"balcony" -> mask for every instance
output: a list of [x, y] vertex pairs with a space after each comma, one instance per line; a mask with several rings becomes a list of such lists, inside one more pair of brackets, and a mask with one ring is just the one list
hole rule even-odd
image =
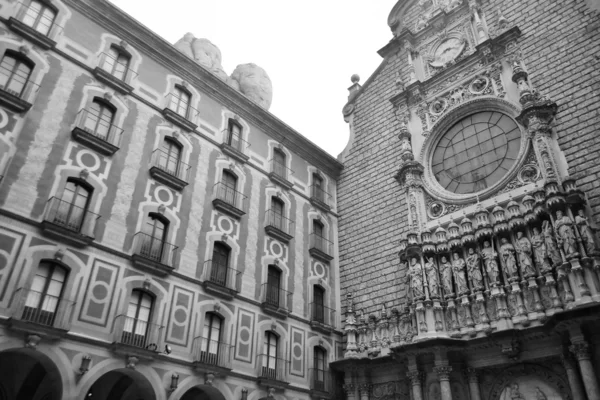
[[322, 187], [314, 185], [310, 186], [310, 202], [315, 206], [325, 211], [330, 211], [331, 207], [331, 195], [326, 192]]
[[273, 182], [282, 186], [289, 190], [293, 187], [293, 183], [290, 182], [291, 175], [293, 175], [294, 171], [286, 167], [284, 164], [280, 163], [273, 159], [268, 162], [271, 166], [269, 177]]
[[128, 67], [128, 63], [126, 64], [120, 62], [110, 54], [106, 53], [101, 53], [98, 62], [98, 66], [92, 71], [95, 77], [101, 82], [109, 86], [115, 90], [123, 94], [130, 94], [133, 90], [131, 83], [137, 74], [137, 73]]
[[182, 103], [175, 94], [172, 93], [167, 95], [165, 100], [167, 105], [162, 112], [165, 119], [183, 129], [190, 132], [195, 130], [198, 125], [194, 121], [199, 111], [189, 105], [188, 104], [186, 109], [182, 110], [176, 105]]
[[334, 396], [333, 387], [333, 381], [330, 373], [328, 369], [321, 369], [309, 368], [309, 376], [310, 394], [311, 398], [317, 400], [326, 399], [330, 399]]
[[42, 14], [41, 18], [37, 21], [28, 13], [29, 5], [19, 1], [15, 17], [10, 17], [7, 22], [8, 27], [13, 31], [24, 37], [35, 45], [45, 50], [53, 48], [57, 45], [55, 40], [62, 30], [62, 27], [54, 23], [54, 19]]
[[240, 290], [241, 281], [240, 279], [241, 272], [239, 272], [222, 264], [209, 260], [204, 263], [203, 273], [202, 277], [204, 289], [208, 292], [227, 299], [232, 299]]
[[248, 201], [248, 197], [237, 191], [232, 187], [220, 182], [214, 185], [213, 206], [218, 210], [234, 218], [239, 219], [247, 213]]
[[291, 313], [292, 297], [293, 293], [267, 283], [263, 283], [261, 290], [261, 307], [265, 313], [272, 315], [279, 318], [285, 319]]
[[289, 361], [285, 359], [263, 354], [257, 355], [257, 362], [258, 370], [257, 374], [258, 378], [258, 384], [264, 387], [277, 389], [281, 390], [286, 388], [289, 385], [288, 380]]
[[228, 130], [222, 131], [223, 137], [223, 142], [220, 147], [223, 152], [227, 155], [243, 163], [247, 162], [249, 158], [245, 153], [246, 149], [251, 146], [247, 141], [243, 140], [239, 134], [233, 134]]
[[72, 131], [72, 138], [88, 147], [106, 155], [112, 155], [118, 150], [123, 131], [124, 130], [107, 121], [102, 120], [100, 116], [89, 110], [83, 109], [79, 111], [76, 120], [76, 125]]
[[0, 66], [0, 105], [16, 113], [22, 113], [28, 111], [32, 106], [34, 97], [40, 87], [27, 78], [12, 74], [12, 71]]
[[312, 329], [328, 335], [331, 333], [334, 327], [335, 319], [335, 310], [325, 306], [323, 304], [312, 302], [314, 303], [310, 303], [310, 312], [309, 319]]
[[182, 162], [177, 158], [157, 148], [152, 154], [151, 161], [150, 175], [156, 180], [177, 190], [181, 190], [188, 185], [189, 175], [191, 169], [190, 165]]
[[174, 245], [170, 244], [165, 241], [142, 232], [138, 232], [134, 237], [133, 246], [133, 251], [132, 260], [135, 267], [152, 273], [159, 276], [166, 276], [174, 270], [173, 263], [175, 253], [178, 247]]
[[24, 288], [20, 288], [15, 291], [10, 310], [11, 317], [8, 321], [9, 327], [17, 331], [25, 333], [28, 335], [36, 335], [51, 339], [58, 339], [66, 335], [71, 327], [70, 319], [75, 305], [74, 301]]
[[271, 236], [283, 242], [288, 243], [293, 237], [295, 223], [291, 220], [276, 212], [272, 210], [268, 210], [266, 213], [265, 232]]
[[146, 360], [152, 359], [163, 349], [161, 341], [163, 327], [140, 319], [129, 317], [125, 315], [120, 315], [115, 318], [113, 331], [114, 333], [112, 347], [113, 351], [120, 355], [133, 356]]
[[217, 374], [223, 374], [231, 371], [232, 367], [233, 346], [223, 342], [212, 340], [202, 337], [195, 337], [193, 343], [192, 352], [193, 358], [193, 362], [195, 369], [201, 372], [211, 372]]
[[330, 262], [333, 258], [332, 253], [333, 243], [325, 238], [315, 233], [311, 233], [309, 237], [309, 252], [311, 256], [325, 262]]
[[48, 201], [43, 221], [41, 227], [43, 232], [49, 236], [61, 240], [66, 240], [71, 244], [76, 246], [83, 247], [89, 245], [94, 239], [94, 232], [96, 223], [100, 216], [74, 204], [53, 196]]

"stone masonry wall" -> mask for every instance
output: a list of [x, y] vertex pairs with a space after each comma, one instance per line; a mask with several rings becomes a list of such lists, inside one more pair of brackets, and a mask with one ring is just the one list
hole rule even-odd
[[[398, 241], [408, 229], [407, 212], [403, 191], [394, 178], [399, 166], [399, 141], [396, 136], [399, 126], [389, 99], [399, 92], [395, 82], [399, 74], [407, 81], [405, 52], [401, 51], [399, 55], [391, 55], [384, 66], [356, 101], [354, 116], [355, 140], [344, 161], [345, 166], [338, 187], [341, 282], [342, 298], [348, 293], [353, 294], [356, 307], [368, 315], [380, 309], [383, 302], [389, 308], [401, 304], [405, 294], [405, 271], [401, 270], [398, 255]], [[590, 9], [584, 0], [482, 0], [482, 6], [490, 29], [496, 25], [499, 6], [506, 18], [522, 30], [520, 42], [523, 60], [529, 73], [530, 81], [538, 91], [557, 102], [559, 109], [555, 125], [559, 144], [567, 160], [569, 174], [576, 177], [580, 188], [585, 191], [596, 221], [600, 222], [600, 137], [598, 130], [600, 115], [600, 14]]]

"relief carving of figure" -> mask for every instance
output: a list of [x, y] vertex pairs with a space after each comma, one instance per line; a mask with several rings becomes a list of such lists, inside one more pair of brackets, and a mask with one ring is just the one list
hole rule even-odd
[[562, 247], [565, 255], [569, 256], [577, 253], [576, 240], [571, 221], [569, 217], [565, 215], [561, 210], [558, 210], [556, 216], [555, 227], [559, 243]]
[[442, 284], [444, 292], [446, 296], [453, 294], [452, 275], [452, 265], [450, 264], [445, 256], [441, 257], [440, 269], [442, 280]]
[[532, 236], [531, 241], [534, 251], [535, 256], [535, 260], [542, 272], [551, 270], [551, 266], [548, 260], [547, 246], [544, 238], [540, 231], [538, 227], [534, 227]]
[[528, 238], [523, 235], [523, 232], [517, 232], [516, 250], [517, 250], [519, 261], [521, 267], [521, 271], [524, 277], [535, 276], [536, 272], [535, 268], [533, 264], [532, 255], [532, 245]]
[[468, 255], [466, 261], [467, 269], [470, 280], [473, 288], [478, 289], [484, 287], [483, 278], [480, 267], [480, 255], [476, 253], [472, 247], [468, 251]]
[[588, 219], [585, 215], [583, 209], [578, 209], [578, 215], [574, 218], [586, 250], [588, 256], [597, 251], [594, 234], [593, 230], [588, 221]]
[[453, 253], [453, 264], [452, 262], [453, 270], [453, 275], [457, 286], [457, 290], [459, 294], [468, 291], [468, 288], [466, 280], [465, 267], [465, 261], [461, 258], [460, 258], [458, 253]]
[[428, 258], [425, 264], [425, 271], [427, 278], [430, 294], [430, 296], [435, 297], [439, 297], [439, 276], [438, 269], [433, 258]]
[[484, 241], [484, 247], [482, 250], [482, 256], [485, 263], [485, 267], [487, 275], [490, 285], [496, 285], [499, 280], [499, 270], [497, 260], [497, 254], [491, 246], [489, 241]]
[[515, 248], [506, 238], [502, 238], [500, 250], [506, 271], [510, 279], [511, 278], [518, 277], [518, 272], [517, 261], [515, 255]]
[[556, 239], [554, 235], [554, 231], [550, 222], [546, 220], [542, 224], [542, 228], [545, 242], [547, 247], [547, 251], [549, 256], [551, 260], [554, 265], [560, 264], [562, 262], [562, 258], [558, 249]]
[[421, 264], [417, 262], [417, 259], [413, 257], [410, 262], [410, 267], [409, 271], [410, 279], [410, 286], [412, 290], [414, 299], [424, 298], [423, 273]]

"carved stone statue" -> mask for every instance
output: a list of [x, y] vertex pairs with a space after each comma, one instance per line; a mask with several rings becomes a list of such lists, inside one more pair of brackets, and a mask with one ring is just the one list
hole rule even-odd
[[428, 258], [425, 264], [425, 271], [427, 278], [430, 295], [432, 297], [439, 297], [439, 276], [438, 269], [433, 258]]
[[558, 249], [556, 239], [554, 235], [554, 231], [550, 222], [546, 220], [542, 223], [542, 227], [545, 241], [547, 248], [548, 254], [553, 264], [557, 265], [562, 263], [562, 258]]
[[475, 252], [473, 248], [469, 248], [467, 257], [466, 262], [468, 274], [473, 288], [475, 289], [479, 289], [484, 287], [483, 278], [480, 267], [480, 256]]
[[497, 254], [491, 246], [489, 241], [484, 241], [484, 247], [481, 252], [485, 263], [486, 272], [490, 285], [496, 285], [499, 281], [499, 270], [497, 260]]
[[517, 232], [516, 249], [518, 254], [519, 262], [523, 276], [526, 277], [535, 276], [536, 272], [535, 268], [533, 264], [532, 255], [532, 245], [528, 238], [523, 235], [523, 232]]
[[452, 265], [450, 264], [445, 256], [441, 257], [440, 269], [443, 289], [446, 296], [453, 294], [452, 273]]
[[578, 214], [575, 218], [575, 222], [578, 228], [580, 235], [585, 247], [588, 256], [597, 251], [594, 233], [592, 228], [588, 222], [588, 219], [585, 215], [583, 209], [579, 209]]
[[502, 238], [501, 243], [500, 252], [509, 278], [518, 278], [518, 272], [517, 261], [515, 255], [515, 248], [506, 238]]
[[423, 273], [421, 264], [417, 262], [417, 258], [411, 258], [409, 271], [410, 279], [410, 286], [412, 290], [413, 296], [416, 299], [423, 298], [424, 296], [423, 277]]
[[561, 210], [558, 210], [556, 216], [555, 227], [559, 243], [562, 247], [565, 255], [569, 256], [573, 255], [577, 253], [576, 240], [571, 221], [569, 217], [565, 215]]
[[457, 287], [458, 294], [469, 291], [466, 280], [465, 265], [465, 261], [460, 257], [458, 253], [453, 253], [453, 263], [452, 263], [454, 279]]
[[533, 234], [531, 238], [531, 242], [534, 249], [535, 261], [542, 272], [551, 270], [551, 266], [548, 260], [547, 246], [543, 236], [538, 228], [534, 226], [533, 230]]
[[203, 38], [197, 38], [191, 33], [186, 33], [183, 38], [179, 40], [175, 43], [174, 47], [210, 71], [224, 81], [228, 81], [228, 77], [221, 64], [222, 60], [221, 53], [217, 46], [208, 40]]

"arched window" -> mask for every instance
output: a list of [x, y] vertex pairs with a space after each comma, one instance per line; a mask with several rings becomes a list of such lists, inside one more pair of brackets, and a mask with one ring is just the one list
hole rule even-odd
[[280, 302], [281, 282], [281, 270], [273, 265], [269, 265], [268, 268], [267, 278], [266, 301], [267, 303], [276, 307], [279, 307]]
[[315, 247], [323, 251], [325, 250], [325, 245], [324, 226], [321, 222], [317, 220], [313, 220], [313, 231], [315, 243]]
[[115, 46], [111, 46], [106, 57], [104, 62], [103, 69], [118, 79], [125, 80], [128, 70], [131, 56], [122, 49]]
[[313, 377], [313, 384], [314, 390], [325, 391], [326, 363], [326, 351], [322, 348], [318, 346], [314, 347], [313, 370], [314, 370]]
[[166, 236], [168, 232], [168, 220], [160, 214], [154, 213], [150, 213], [143, 228], [143, 239], [140, 253], [150, 259], [161, 262], [163, 258], [163, 253]]
[[316, 173], [312, 175], [313, 185], [313, 191], [312, 196], [318, 200], [325, 202], [325, 193], [323, 180], [321, 176]]
[[284, 152], [279, 149], [275, 148], [273, 155], [273, 171], [276, 175], [281, 177], [287, 180], [286, 156]]
[[67, 270], [59, 264], [49, 261], [42, 261], [39, 265], [32, 282], [31, 288], [27, 293], [22, 319], [44, 325], [52, 326], [62, 295], [63, 288], [68, 274]]
[[285, 220], [285, 216], [284, 212], [285, 204], [282, 200], [276, 197], [272, 197], [271, 202], [271, 220], [272, 218], [271, 224], [279, 230], [286, 231]]
[[52, 222], [63, 226], [66, 228], [76, 232], [80, 231], [83, 225], [91, 196], [93, 190], [91, 186], [83, 181], [76, 178], [69, 178], [66, 183], [62, 196], [57, 205], [55, 214]]
[[32, 61], [16, 52], [8, 50], [4, 55], [0, 64], [0, 88], [18, 97], [22, 96], [35, 64]]
[[44, 2], [36, 0], [32, 0], [29, 4], [22, 20], [24, 24], [34, 29], [40, 33], [47, 36], [54, 22], [57, 13], [55, 8]]
[[229, 119], [228, 135], [227, 140], [227, 144], [239, 150], [240, 150], [241, 146], [241, 140], [242, 128], [240, 124], [234, 119]]
[[210, 276], [210, 280], [215, 283], [222, 286], [226, 286], [227, 280], [229, 261], [230, 254], [231, 250], [227, 245], [221, 242], [215, 242], [213, 250], [212, 261], [212, 267]]
[[170, 97], [170, 103], [169, 108], [186, 119], [188, 116], [189, 107], [191, 96], [189, 92], [181, 86], [175, 85], [174, 89]]
[[224, 169], [222, 175], [220, 188], [221, 192], [219, 197], [228, 203], [235, 206], [237, 204], [236, 200], [236, 195], [237, 177], [232, 173]]
[[277, 378], [278, 350], [278, 336], [274, 332], [268, 331], [265, 334], [263, 348], [263, 376], [269, 377], [275, 379]]
[[122, 339], [123, 343], [138, 347], [146, 348], [147, 345], [146, 340], [154, 301], [153, 297], [146, 291], [139, 289], [134, 289], [131, 294], [128, 305], [126, 317], [123, 327], [123, 335]]
[[325, 321], [325, 290], [321, 286], [315, 285], [313, 287], [313, 310], [312, 319], [317, 322], [324, 323]]
[[116, 110], [116, 108], [111, 104], [99, 98], [94, 98], [86, 117], [84, 125], [84, 129], [92, 134], [105, 140], [107, 140], [110, 132]]
[[178, 142], [169, 138], [165, 138], [162, 143], [160, 151], [159, 168], [170, 174], [174, 176], [178, 176], [181, 157], [182, 147]]
[[218, 361], [220, 346], [222, 323], [222, 318], [213, 313], [209, 312], [205, 316], [202, 338], [201, 353], [200, 355], [201, 361], [207, 364], [217, 365]]

